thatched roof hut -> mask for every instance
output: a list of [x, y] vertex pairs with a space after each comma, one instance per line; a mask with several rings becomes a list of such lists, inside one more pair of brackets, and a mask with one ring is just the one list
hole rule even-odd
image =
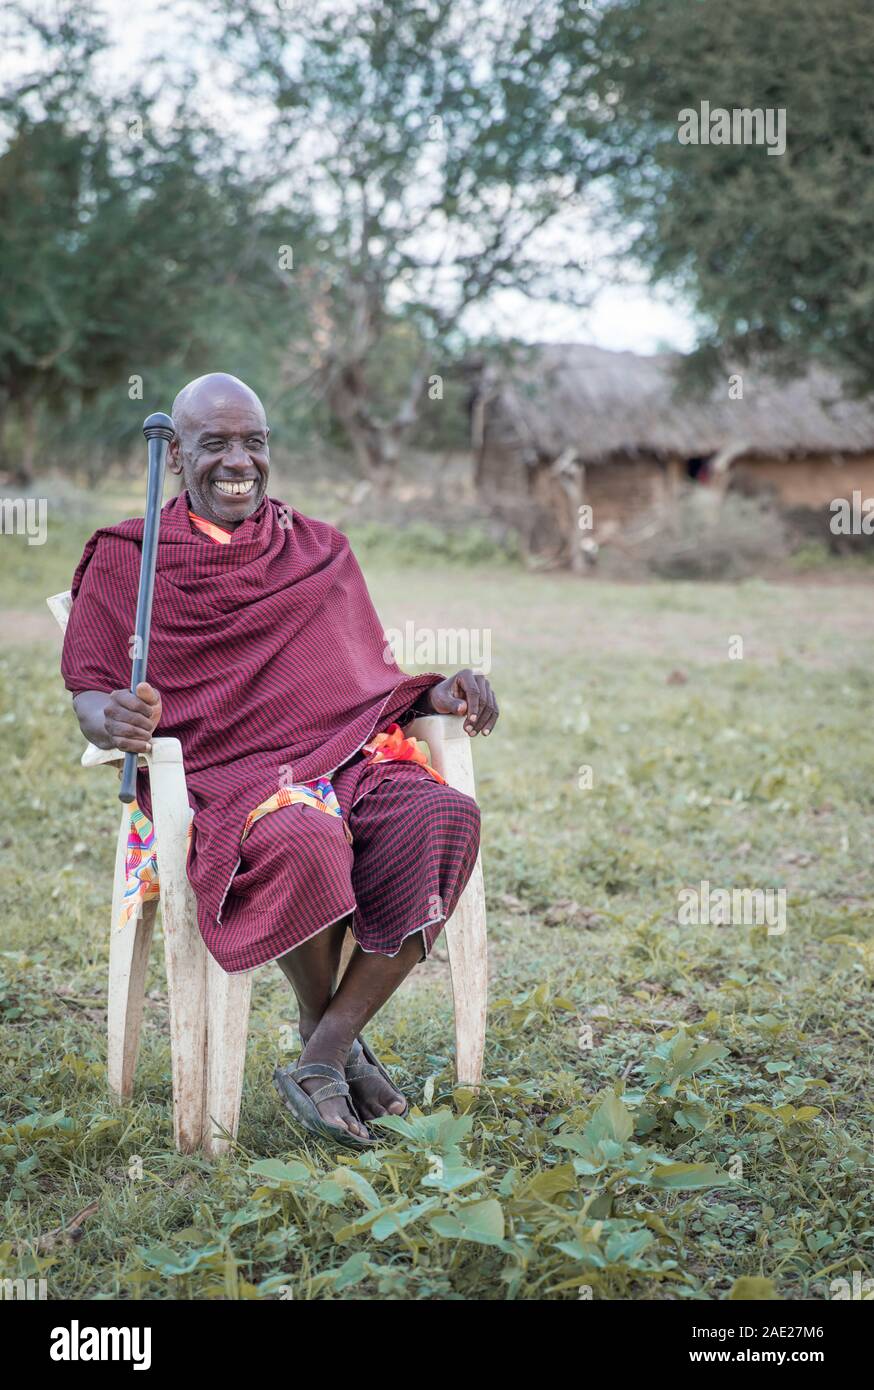
[[624, 525], [634, 514], [670, 499], [684, 480], [772, 492], [784, 506], [816, 509], [860, 486], [874, 496], [874, 400], [850, 398], [838, 379], [817, 366], [785, 382], [752, 365], [738, 369], [704, 394], [684, 391], [678, 370], [683, 360], [679, 354], [641, 355], [578, 345], [550, 345], [521, 351], [505, 364], [489, 363], [480, 369], [471, 413], [479, 493], [509, 519], [516, 513], [533, 551], [563, 550], [571, 563], [578, 546], [576, 510], [585, 502], [593, 507], [596, 527]]

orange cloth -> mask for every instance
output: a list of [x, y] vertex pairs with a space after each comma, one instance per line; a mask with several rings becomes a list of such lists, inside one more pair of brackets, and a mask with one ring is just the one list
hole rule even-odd
[[398, 723], [391, 723], [385, 731], [379, 733], [364, 746], [363, 751], [373, 763], [393, 761], [410, 761], [421, 766], [439, 782], [445, 784], [445, 780], [428, 762], [427, 755], [416, 738], [404, 736]]
[[234, 534], [189, 511], [188, 515], [193, 525], [217, 543], [226, 544], [231, 542]]

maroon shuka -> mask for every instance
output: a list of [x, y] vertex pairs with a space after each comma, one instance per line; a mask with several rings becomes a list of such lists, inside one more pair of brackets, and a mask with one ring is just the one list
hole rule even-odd
[[[391, 836], [368, 823], [369, 851], [350, 863], [340, 821], [297, 805], [270, 813], [254, 825], [241, 854], [241, 835], [249, 812], [284, 784], [339, 773], [334, 783], [345, 818], [352, 824], [356, 804], [379, 788], [373, 769], [361, 760], [344, 767], [374, 732], [408, 713], [425, 691], [443, 678], [435, 673], [409, 678], [396, 666], [348, 539], [330, 525], [303, 516], [269, 497], [237, 528], [230, 543], [219, 546], [191, 527], [185, 491], [162, 508], [147, 675], [162, 697], [162, 715], [157, 735], [180, 738], [195, 823], [188, 872], [197, 897], [200, 928], [209, 948], [226, 970], [247, 969], [281, 954], [334, 920], [311, 892], [298, 892], [312, 865], [280, 872], [282, 832], [289, 850], [305, 816], [309, 839], [325, 840], [323, 821], [338, 839], [320, 847], [328, 875], [349, 879], [343, 908], [356, 907], [355, 877], [368, 879], [371, 907], [352, 924], [363, 947], [394, 954], [405, 935], [424, 929], [427, 949], [457, 900], [475, 861], [478, 818], [475, 802], [404, 765], [382, 764], [402, 793], [389, 819], [414, 819], [423, 781], [447, 795], [439, 804], [456, 829], [437, 831], [419, 855], [435, 862], [404, 911], [381, 916], [374, 906], [373, 879], [392, 875]], [[140, 517], [97, 531], [87, 544], [72, 583], [72, 607], [60, 666], [70, 692], [127, 688], [130, 677], [129, 643], [136, 607], [143, 521]], [[138, 777], [138, 802], [150, 814], [147, 775]], [[249, 893], [243, 876], [264, 860]], [[440, 904], [417, 919], [423, 900]]]
[[199, 920], [207, 947], [230, 974], [246, 970], [282, 955], [331, 923], [352, 914], [352, 932], [363, 950], [395, 956], [405, 937], [421, 931], [425, 955], [452, 913], [474, 866], [479, 840], [479, 811], [475, 801], [455, 789], [438, 783], [414, 763], [375, 764], [359, 759], [336, 772], [332, 782], [354, 841], [350, 848], [339, 819], [297, 804], [270, 812], [255, 823], [243, 846], [240, 865], [223, 904], [220, 924]]

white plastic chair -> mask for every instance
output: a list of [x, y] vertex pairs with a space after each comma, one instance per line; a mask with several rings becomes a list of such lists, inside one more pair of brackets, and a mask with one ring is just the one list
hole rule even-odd
[[[206, 950], [197, 925], [196, 903], [186, 872], [188, 826], [191, 818], [181, 747], [178, 739], [157, 737], [139, 765], [148, 769], [160, 876], [160, 898], [143, 903], [122, 929], [116, 929], [124, 892], [129, 815], [123, 807], [116, 850], [110, 931], [107, 1068], [110, 1091], [121, 1101], [132, 1095], [142, 1017], [147, 967], [158, 900], [161, 906], [169, 1008], [175, 1143], [182, 1153], [201, 1149], [211, 1157], [225, 1151], [237, 1133], [244, 1071], [252, 973], [227, 975]], [[482, 867], [480, 856], [445, 933], [455, 1010], [456, 1074], [459, 1083], [477, 1088], [482, 1074], [487, 1008], [487, 936]], [[471, 747], [460, 717], [430, 716], [417, 720], [404, 731], [428, 742], [432, 764], [451, 786], [473, 797], [475, 792]], [[125, 754], [88, 744], [80, 762], [85, 768], [106, 764], [121, 766]], [[46, 604], [65, 632], [72, 604], [69, 591], [49, 597]], [[349, 932], [344, 948], [343, 967], [354, 944]]]

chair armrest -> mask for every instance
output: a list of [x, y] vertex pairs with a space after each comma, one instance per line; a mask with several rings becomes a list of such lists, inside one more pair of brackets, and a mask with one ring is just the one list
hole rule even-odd
[[[152, 750], [150, 754], [138, 756], [138, 767], [148, 767], [153, 763], [175, 763], [182, 764], [183, 760], [181, 744], [177, 738], [157, 738], [152, 740]], [[115, 765], [123, 764], [125, 753], [117, 749], [103, 750], [89, 743], [81, 759], [81, 766], [92, 767], [104, 764]]]
[[429, 736], [445, 739], [469, 738], [464, 729], [464, 716], [442, 715], [436, 714], [420, 716], [404, 727], [404, 736], [410, 736], [429, 742]]
[[471, 738], [464, 732], [464, 716], [428, 715], [416, 719], [404, 729], [404, 734], [427, 742], [432, 767], [442, 776], [449, 785], [471, 797], [475, 797], [475, 785]]
[[[89, 742], [81, 758], [81, 766], [86, 767], [93, 767], [104, 763], [110, 765], [123, 763], [125, 754], [121, 751], [116, 749], [103, 750]], [[139, 758], [138, 764], [143, 765], [143, 759]]]

